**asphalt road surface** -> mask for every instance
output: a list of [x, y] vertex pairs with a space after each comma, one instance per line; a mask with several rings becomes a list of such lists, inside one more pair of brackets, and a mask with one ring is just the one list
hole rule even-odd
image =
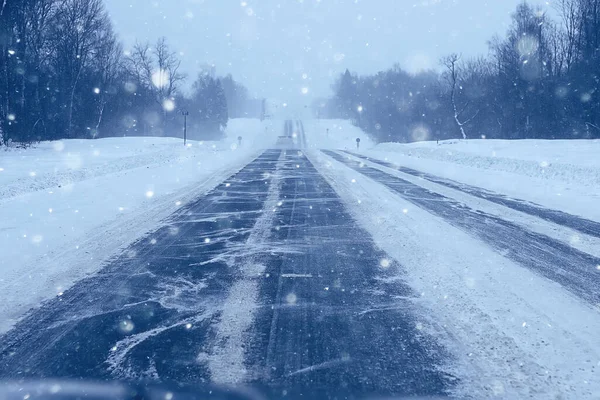
[[452, 361], [443, 347], [420, 329], [423, 317], [412, 291], [401, 279], [401, 268], [375, 247], [371, 238], [348, 214], [343, 203], [300, 150], [268, 150], [210, 193], [179, 210], [156, 230], [119, 254], [98, 273], [78, 283], [58, 297], [35, 309], [0, 339], [0, 379], [53, 378], [137, 381], [141, 380], [201, 384], [248, 385], [274, 397], [339, 398], [346, 396], [444, 396], [458, 383], [442, 369]]

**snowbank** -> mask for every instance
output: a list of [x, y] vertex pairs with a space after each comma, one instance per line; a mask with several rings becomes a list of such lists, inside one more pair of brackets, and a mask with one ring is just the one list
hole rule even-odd
[[[182, 140], [171, 138], [130, 137], [93, 140], [67, 140], [41, 143], [33, 148], [7, 151], [0, 150], [0, 284], [0, 332], [8, 329], [20, 315], [40, 301], [60, 294], [74, 282], [101, 267], [103, 261], [119, 249], [138, 238], [183, 204], [209, 190], [238, 170], [274, 142], [284, 122], [240, 119], [230, 121], [225, 140], [217, 142], [191, 142], [184, 148]], [[238, 136], [242, 136], [242, 145], [238, 146]]]

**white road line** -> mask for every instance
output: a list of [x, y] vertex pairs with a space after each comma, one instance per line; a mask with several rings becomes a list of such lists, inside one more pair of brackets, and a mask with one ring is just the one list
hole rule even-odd
[[281, 274], [281, 277], [284, 278], [313, 278], [312, 274], [297, 274], [289, 273], [287, 274]]

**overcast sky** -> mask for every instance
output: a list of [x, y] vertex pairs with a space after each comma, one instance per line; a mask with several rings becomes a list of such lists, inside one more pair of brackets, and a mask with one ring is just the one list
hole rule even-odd
[[[176, 51], [181, 53], [183, 71], [194, 77], [202, 65], [215, 64], [219, 75], [231, 73], [255, 95], [288, 102], [309, 102], [313, 96], [329, 96], [331, 83], [336, 75], [348, 68], [361, 74], [372, 73], [388, 68], [398, 62], [410, 71], [436, 67], [440, 57], [451, 52], [458, 52], [468, 56], [487, 53], [487, 41], [495, 34], [504, 34], [510, 21], [510, 15], [520, 0], [220, 0], [105, 0], [117, 31], [127, 47], [138, 41], [153, 41], [164, 35]], [[546, 2], [531, 1], [547, 8]]]

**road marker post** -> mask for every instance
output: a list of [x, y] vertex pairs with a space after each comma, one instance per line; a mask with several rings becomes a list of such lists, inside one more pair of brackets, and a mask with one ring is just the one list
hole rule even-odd
[[184, 119], [184, 125], [183, 134], [184, 142], [184, 146], [187, 146], [186, 142], [187, 140], [187, 117], [189, 114], [190, 113], [186, 110], [184, 109], [180, 111], [181, 115], [183, 115]]

